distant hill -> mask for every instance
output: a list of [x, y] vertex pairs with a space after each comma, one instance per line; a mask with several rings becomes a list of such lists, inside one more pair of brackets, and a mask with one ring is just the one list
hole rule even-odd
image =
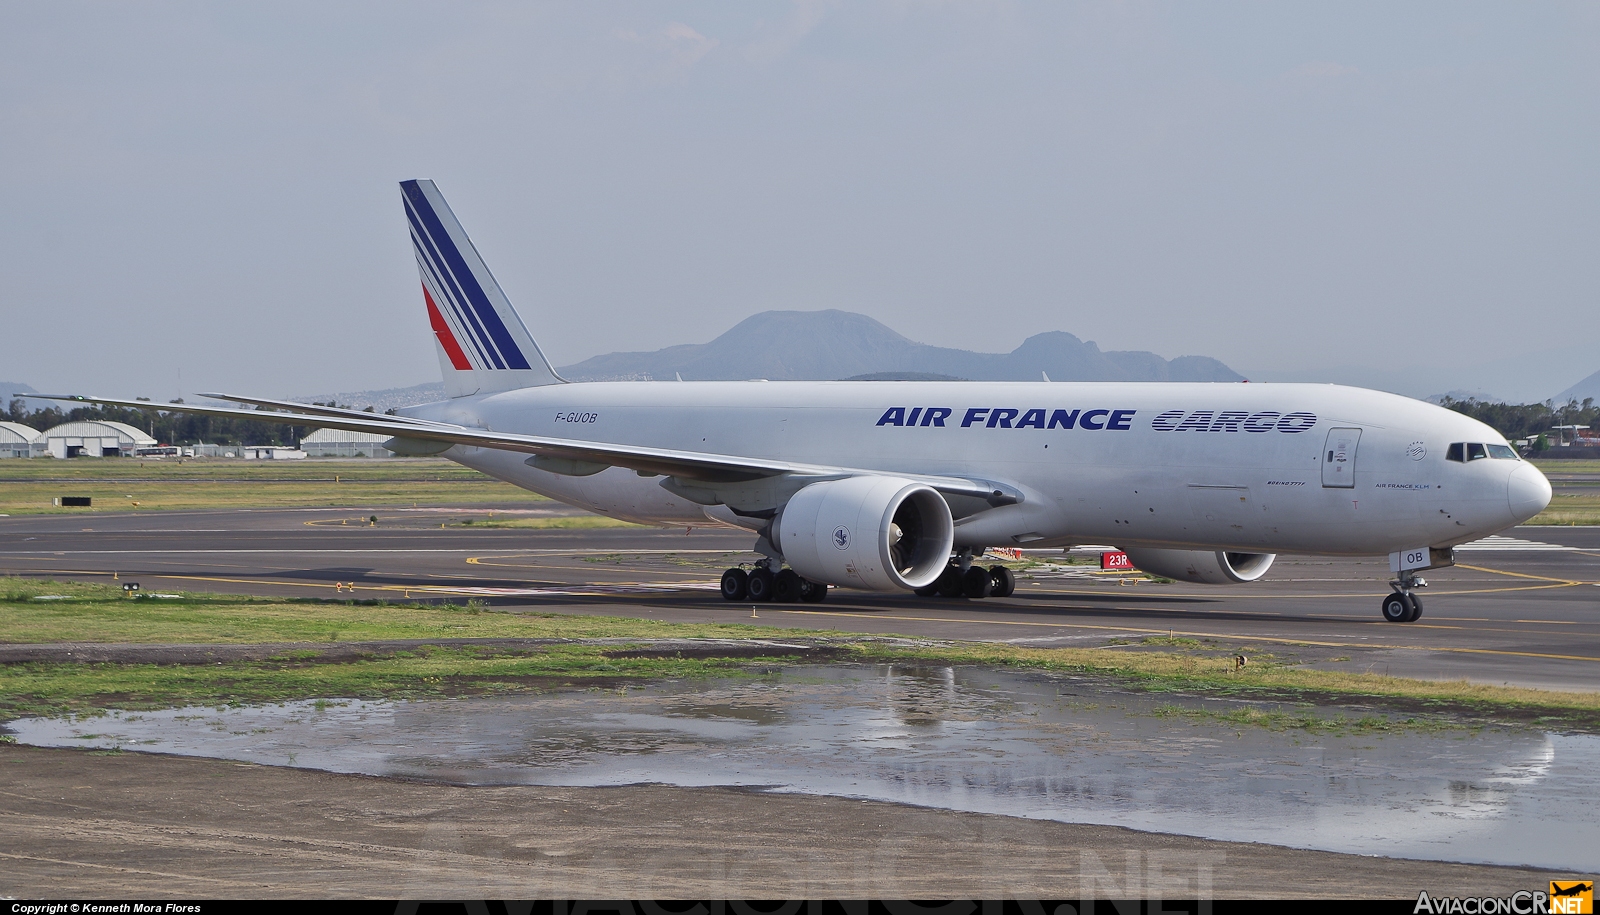
[[1153, 353], [1136, 351], [1102, 351], [1092, 342], [1085, 342], [1070, 333], [1055, 331], [1029, 337], [1012, 353], [996, 354], [930, 346], [912, 341], [867, 316], [836, 310], [810, 312], [772, 311], [754, 315], [708, 343], [675, 346], [652, 352], [625, 352], [598, 356], [557, 370], [570, 381], [675, 379], [679, 374], [686, 380], [816, 380], [915, 375], [998, 381], [1037, 381], [1043, 371], [1054, 381], [1199, 381], [1236, 382], [1246, 380], [1218, 360], [1202, 356], [1182, 356], [1169, 361]]
[[[1103, 351], [1067, 332], [1047, 332], [1030, 337], [1011, 353], [996, 354], [930, 346], [910, 340], [870, 317], [837, 310], [811, 312], [771, 311], [751, 316], [709, 343], [681, 345], [655, 351], [604, 354], [557, 370], [571, 381], [672, 380], [681, 375], [686, 380], [981, 380], [1039, 381], [1043, 371], [1054, 381], [1240, 381], [1244, 378], [1214, 358], [1188, 355], [1168, 360], [1147, 351]], [[403, 388], [292, 396], [299, 402], [334, 402], [360, 409], [371, 406], [380, 411], [446, 399], [441, 382], [431, 382]]]
[[923, 372], [878, 372], [848, 377], [841, 380], [850, 381], [965, 381], [972, 380], [954, 376]]
[[[0, 409], [8, 407], [16, 394], [39, 393], [36, 389], [26, 384], [15, 382], [0, 382]], [[53, 405], [54, 402], [24, 398], [24, 409], [33, 410], [41, 409]]]
[[1427, 403], [1440, 404], [1447, 399], [1457, 401], [1475, 400], [1481, 402], [1499, 402], [1500, 399], [1480, 390], [1455, 389], [1441, 394], [1436, 394], [1423, 398]]
[[1556, 395], [1553, 399], [1557, 405], [1565, 404], [1570, 400], [1576, 400], [1580, 402], [1587, 398], [1593, 398], [1600, 402], [1600, 370], [1580, 381], [1576, 384]]

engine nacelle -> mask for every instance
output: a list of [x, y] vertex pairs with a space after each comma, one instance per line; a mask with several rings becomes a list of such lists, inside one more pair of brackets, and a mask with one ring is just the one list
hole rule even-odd
[[931, 584], [946, 569], [953, 545], [954, 525], [949, 506], [937, 491], [922, 483], [896, 477], [865, 475], [810, 484], [791, 497], [774, 523], [771, 538], [793, 569], [804, 578], [837, 586], [882, 591], [919, 588]]
[[1225, 551], [1194, 551], [1133, 548], [1124, 551], [1134, 566], [1141, 571], [1175, 580], [1209, 584], [1232, 584], [1253, 582], [1265, 574], [1275, 560], [1275, 554], [1248, 553]]

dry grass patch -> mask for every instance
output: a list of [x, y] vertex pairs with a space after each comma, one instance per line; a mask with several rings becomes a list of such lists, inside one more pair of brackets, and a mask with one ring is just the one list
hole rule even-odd
[[[5, 461], [0, 469], [0, 514], [33, 514], [243, 508], [284, 508], [365, 505], [458, 504], [521, 502], [549, 505], [550, 500], [448, 461], [432, 459], [257, 461], [218, 459], [143, 461], [134, 458], [60, 460], [44, 459]], [[52, 500], [63, 495], [91, 497], [92, 508], [57, 508]]]

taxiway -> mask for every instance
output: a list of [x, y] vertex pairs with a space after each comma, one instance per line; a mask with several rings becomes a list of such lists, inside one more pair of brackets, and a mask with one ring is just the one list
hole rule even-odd
[[1263, 582], [1236, 587], [1160, 584], [1098, 569], [1091, 553], [1028, 553], [1035, 566], [1021, 577], [1015, 597], [981, 601], [866, 594], [834, 589], [825, 604], [727, 604], [715, 590], [721, 568], [752, 559], [750, 534], [723, 529], [491, 529], [462, 523], [520, 518], [512, 506], [414, 509], [375, 508], [59, 515], [0, 518], [0, 574], [141, 582], [144, 587], [259, 594], [423, 601], [484, 600], [498, 607], [647, 618], [675, 622], [743, 622], [784, 627], [1089, 647], [1148, 636], [1180, 636], [1284, 656], [1318, 667], [1566, 690], [1600, 690], [1600, 527], [1525, 527], [1459, 550], [1457, 567], [1428, 573], [1424, 617], [1410, 625], [1385, 623], [1377, 610], [1389, 574], [1384, 559], [1283, 555]]

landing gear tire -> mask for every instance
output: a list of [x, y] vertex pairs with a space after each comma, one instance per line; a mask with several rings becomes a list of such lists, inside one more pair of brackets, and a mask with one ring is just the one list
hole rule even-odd
[[749, 575], [744, 570], [737, 568], [730, 568], [723, 573], [721, 580], [721, 593], [726, 601], [744, 601], [748, 595], [748, 583]]
[[992, 582], [990, 570], [975, 565], [961, 575], [962, 596], [971, 599], [981, 599], [989, 597], [992, 592]]
[[1382, 604], [1382, 614], [1386, 621], [1398, 623], [1412, 621], [1413, 606], [1407, 595], [1400, 592], [1396, 592], [1384, 597]]
[[990, 597], [1010, 597], [1015, 591], [1015, 576], [1011, 570], [1003, 566], [995, 565], [988, 570], [991, 582]]
[[783, 569], [773, 577], [772, 594], [772, 600], [783, 603], [791, 603], [799, 601], [801, 597], [803, 578], [791, 569]]
[[1406, 622], [1414, 622], [1421, 617], [1423, 610], [1423, 606], [1419, 596], [1415, 592], [1407, 595], [1409, 603], [1411, 604], [1411, 612]]
[[759, 568], [749, 573], [747, 580], [747, 599], [751, 601], [762, 602], [773, 600], [775, 578], [769, 570]]
[[800, 598], [803, 602], [812, 603], [819, 603], [825, 601], [829, 587], [825, 584], [801, 578]]
[[939, 593], [937, 583], [914, 589], [913, 593], [920, 597], [930, 597], [935, 596]]
[[937, 594], [942, 597], [954, 598], [963, 596], [962, 572], [956, 566], [949, 566], [939, 577], [934, 584]]

